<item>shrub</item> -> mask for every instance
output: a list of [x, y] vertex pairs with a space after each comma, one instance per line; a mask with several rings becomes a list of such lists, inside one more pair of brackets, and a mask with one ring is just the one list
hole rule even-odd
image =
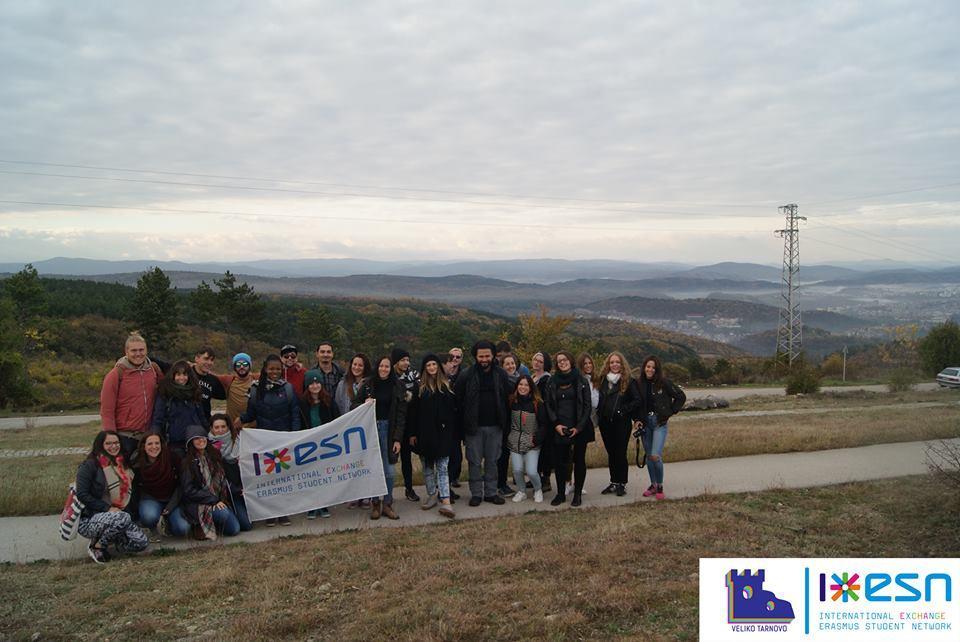
[[897, 368], [891, 372], [888, 383], [888, 390], [891, 392], [901, 392], [911, 390], [916, 379], [914, 371], [909, 368]]
[[786, 395], [805, 394], [812, 394], [818, 392], [820, 388], [820, 375], [818, 371], [805, 365], [801, 365], [795, 367], [789, 374], [786, 381]]

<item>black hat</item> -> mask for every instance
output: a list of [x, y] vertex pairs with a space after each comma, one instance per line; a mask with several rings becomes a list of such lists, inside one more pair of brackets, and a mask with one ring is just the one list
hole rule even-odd
[[207, 438], [208, 434], [207, 430], [203, 427], [199, 425], [192, 425], [187, 427], [185, 431], [186, 435], [186, 443], [188, 444], [195, 438], [200, 437]]
[[433, 353], [427, 353], [423, 358], [421, 362], [420, 371], [421, 373], [425, 372], [426, 364], [432, 361], [437, 362], [439, 366], [443, 363], [437, 355]]
[[410, 357], [409, 352], [402, 348], [396, 347], [391, 352], [390, 358], [392, 365], [394, 365], [404, 358]]
[[298, 350], [296, 346], [291, 344], [286, 344], [281, 347], [280, 355], [283, 356], [289, 353], [298, 353]]

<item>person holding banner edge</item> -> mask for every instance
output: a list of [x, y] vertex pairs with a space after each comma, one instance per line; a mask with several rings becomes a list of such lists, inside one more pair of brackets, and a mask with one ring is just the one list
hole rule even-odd
[[369, 403], [376, 405], [376, 419], [387, 492], [382, 498], [371, 498], [371, 520], [379, 519], [381, 515], [393, 520], [400, 519], [393, 507], [393, 492], [395, 472], [395, 464], [399, 457], [402, 439], [405, 431], [407, 406], [405, 385], [396, 377], [390, 356], [381, 356], [376, 363], [376, 373], [362, 385], [359, 396]]
[[[314, 428], [329, 422], [334, 419], [336, 415], [335, 406], [326, 386], [324, 373], [318, 369], [313, 369], [306, 372], [304, 380], [305, 387], [303, 395], [300, 399], [300, 406], [303, 424], [307, 428]], [[306, 515], [306, 519], [312, 520], [319, 516], [323, 518], [328, 518], [332, 516], [326, 506], [315, 510], [309, 510]]]

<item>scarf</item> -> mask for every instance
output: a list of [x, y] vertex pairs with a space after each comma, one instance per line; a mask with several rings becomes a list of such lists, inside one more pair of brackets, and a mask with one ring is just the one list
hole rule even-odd
[[556, 379], [559, 386], [565, 386], [572, 385], [578, 381], [580, 376], [575, 367], [566, 373], [558, 371], [553, 375]]
[[115, 465], [106, 455], [99, 455], [97, 460], [103, 471], [107, 482], [107, 490], [111, 506], [121, 509], [126, 507], [129, 501], [133, 475], [133, 471], [126, 468], [122, 455], [117, 455]]
[[616, 373], [608, 372], [606, 376], [607, 381], [612, 385], [618, 383], [621, 377], [621, 373]]
[[139, 468], [139, 473], [142, 487], [153, 497], [158, 499], [169, 498], [178, 482], [174, 472], [169, 448], [163, 447], [157, 458], [151, 463], [144, 461]]
[[208, 434], [208, 439], [219, 451], [224, 460], [230, 462], [234, 462], [238, 460], [239, 452], [239, 447], [231, 432], [228, 430], [225, 434], [216, 436], [212, 432]]
[[170, 383], [168, 390], [170, 395], [169, 399], [181, 400], [191, 402], [195, 399], [195, 389], [188, 384], [181, 385], [174, 383]]
[[[215, 471], [211, 468], [206, 454], [200, 454], [197, 458], [203, 486], [210, 492], [219, 499], [222, 495], [221, 490], [225, 481], [222, 469]], [[217, 535], [213, 516], [215, 509], [215, 505], [199, 504], [198, 509], [198, 515], [200, 522], [200, 526], [206, 539], [211, 540], [217, 540]]]
[[268, 392], [276, 388], [283, 388], [287, 383], [285, 379], [281, 377], [280, 379], [276, 380], [267, 380], [264, 385], [264, 391]]

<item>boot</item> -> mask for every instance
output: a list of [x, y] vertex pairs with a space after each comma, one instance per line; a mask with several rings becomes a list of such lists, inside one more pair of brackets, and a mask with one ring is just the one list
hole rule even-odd
[[371, 503], [371, 509], [370, 520], [378, 520], [381, 515], [381, 500], [373, 500]]
[[577, 507], [581, 506], [582, 502], [582, 490], [579, 488], [575, 488], [573, 495], [573, 498], [570, 506]]
[[394, 520], [398, 520], [399, 518], [398, 514], [394, 511], [393, 506], [389, 504], [383, 503], [381, 510], [381, 514], [389, 519]]

